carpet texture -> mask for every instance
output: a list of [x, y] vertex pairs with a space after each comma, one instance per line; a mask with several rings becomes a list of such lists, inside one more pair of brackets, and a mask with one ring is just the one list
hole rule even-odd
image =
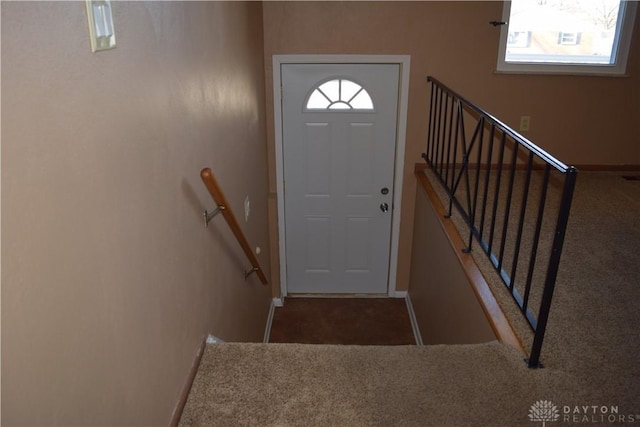
[[[499, 343], [451, 346], [338, 346], [287, 344], [220, 344], [207, 347], [182, 418], [184, 426], [224, 425], [413, 426], [541, 426], [542, 422], [529, 420], [529, 410], [536, 401], [548, 400], [558, 409], [559, 419], [547, 426], [590, 425], [640, 425], [640, 214], [640, 182], [626, 180], [614, 173], [580, 173], [542, 354], [545, 369], [529, 370], [523, 361], [523, 355]], [[491, 279], [492, 267], [483, 266], [480, 255], [478, 260], [499, 303], [528, 348], [532, 334], [501, 282]], [[617, 408], [614, 422], [599, 410], [592, 412], [591, 406]]]
[[528, 408], [538, 396], [537, 378], [527, 370], [518, 354], [506, 346], [493, 344], [419, 347], [413, 346], [341, 346], [285, 344], [224, 344], [208, 346], [181, 421], [182, 426], [237, 425], [354, 426], [381, 425], [517, 425], [526, 419]]

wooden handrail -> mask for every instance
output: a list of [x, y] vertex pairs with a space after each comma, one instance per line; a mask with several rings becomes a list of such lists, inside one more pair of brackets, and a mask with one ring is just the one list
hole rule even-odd
[[210, 194], [217, 205], [221, 208], [221, 212], [250, 262], [252, 267], [257, 274], [261, 282], [265, 285], [268, 283], [267, 279], [261, 267], [237, 221], [210, 168], [204, 168], [201, 172], [201, 177]]

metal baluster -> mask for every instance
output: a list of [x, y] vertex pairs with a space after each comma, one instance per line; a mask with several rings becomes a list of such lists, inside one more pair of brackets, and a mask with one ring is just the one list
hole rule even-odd
[[[489, 185], [492, 167], [492, 159], [493, 143], [495, 135], [495, 124], [492, 124], [491, 127], [489, 139], [489, 144], [487, 158], [487, 169], [485, 179], [484, 190], [483, 194], [484, 194], [482, 206], [480, 225], [479, 232], [479, 237], [482, 243], [484, 240], [484, 229], [486, 210], [486, 206], [488, 198]], [[486, 247], [485, 250], [486, 253]]]
[[[496, 177], [496, 181], [493, 206], [492, 213], [490, 233], [489, 241], [488, 246], [488, 252], [492, 255], [492, 250], [495, 227], [497, 216], [497, 211], [499, 200], [502, 171], [503, 166], [504, 154], [506, 143], [506, 135], [503, 131], [501, 139], [501, 147], [499, 155], [498, 168]], [[493, 265], [498, 268], [497, 262]]]
[[[529, 151], [529, 155], [525, 180], [522, 197], [521, 208], [519, 219], [517, 234], [513, 258], [510, 278], [512, 289], [515, 285], [515, 280], [522, 237], [523, 230], [526, 213], [530, 182], [533, 162], [533, 153]], [[526, 307], [521, 306], [523, 313], [526, 312]]]
[[432, 129], [434, 125], [433, 114], [434, 116], [434, 93], [436, 86], [432, 81], [431, 83], [430, 100], [429, 119], [428, 132], [427, 141], [427, 145], [425, 154], [426, 158], [424, 159], [428, 161], [428, 153], [430, 153], [431, 148], [433, 144], [432, 140], [433, 136], [433, 131]]
[[439, 157], [438, 162], [439, 166], [438, 170], [438, 174], [442, 180], [443, 163], [446, 139], [447, 129], [447, 117], [450, 94], [446, 93], [445, 98], [443, 118], [443, 127], [439, 153]]
[[562, 248], [563, 244], [570, 212], [573, 194], [575, 187], [577, 172], [576, 167], [570, 166], [565, 175], [565, 179], [554, 237], [550, 259], [548, 266], [539, 314], [538, 313], [536, 330], [528, 364], [532, 368], [541, 367], [539, 359], [549, 314], [559, 266]]
[[[463, 124], [462, 105], [460, 99], [457, 99], [457, 106], [456, 127], [454, 141], [453, 165], [452, 169], [451, 180], [451, 186], [453, 189], [455, 178], [456, 169], [455, 167], [457, 160], [457, 155], [459, 142], [460, 128]], [[450, 218], [452, 214], [452, 210], [453, 196], [455, 190], [450, 190], [449, 199], [448, 213], [445, 218]]]
[[[513, 192], [517, 159], [517, 154], [519, 145], [517, 141], [514, 141], [513, 155], [512, 155], [510, 179], [507, 194], [507, 199], [506, 201], [501, 243], [500, 251], [498, 259], [498, 272], [504, 277], [502, 269], [502, 265], [504, 253], [509, 222], [509, 218], [511, 206], [511, 200]], [[508, 286], [511, 291], [513, 291], [513, 283], [509, 280]]]
[[445, 171], [445, 186], [449, 185], [448, 181], [449, 175], [449, 169], [451, 165], [451, 149], [453, 129], [454, 105], [455, 104], [453, 96], [451, 98], [449, 118], [449, 130], [447, 142], [446, 168]]
[[437, 165], [437, 153], [440, 136], [440, 127], [441, 105], [441, 100], [443, 91], [440, 87], [436, 93], [436, 109], [434, 113], [434, 118], [435, 122], [434, 127], [434, 141], [431, 155], [430, 159], [434, 169]]
[[527, 276], [523, 301], [523, 308], [527, 309], [531, 286], [537, 256], [537, 252], [543, 220], [550, 174], [550, 164], [545, 164], [542, 187], [541, 192], [535, 229]]
[[[483, 146], [484, 133], [485, 119], [483, 115], [478, 123], [479, 128], [478, 139], [479, 143], [477, 153], [476, 176], [473, 194], [473, 204], [471, 212], [470, 219], [471, 228], [467, 250], [471, 252], [471, 248], [473, 237], [473, 233], [478, 230], [475, 225], [475, 221], [477, 205], [478, 192], [480, 176], [481, 164], [481, 158]], [[474, 140], [475, 142], [475, 135]]]

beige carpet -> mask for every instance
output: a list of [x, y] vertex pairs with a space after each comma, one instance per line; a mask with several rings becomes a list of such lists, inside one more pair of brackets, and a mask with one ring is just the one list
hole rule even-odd
[[[542, 359], [545, 369], [527, 370], [521, 355], [500, 344], [418, 347], [413, 346], [381, 347], [323, 346], [288, 344], [220, 344], [208, 347], [182, 418], [182, 425], [328, 425], [541, 426], [528, 418], [530, 406], [540, 400], [550, 400], [557, 408], [561, 417], [547, 426], [574, 425], [640, 425], [640, 181], [624, 181], [619, 174], [580, 173]], [[530, 335], [502, 284], [493, 282], [494, 293], [521, 335]], [[619, 410], [614, 422], [589, 408], [586, 414], [574, 414], [575, 407], [613, 407]], [[563, 414], [566, 406], [573, 413]]]
[[224, 344], [208, 346], [180, 425], [190, 426], [229, 425], [361, 426], [368, 425], [515, 425], [526, 420], [529, 406], [539, 397], [537, 379], [509, 348], [496, 343], [487, 345], [418, 347], [414, 346], [333, 346], [286, 344]]

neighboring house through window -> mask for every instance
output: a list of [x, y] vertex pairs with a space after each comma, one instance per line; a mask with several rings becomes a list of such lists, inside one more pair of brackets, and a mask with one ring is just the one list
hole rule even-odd
[[558, 38], [558, 43], [562, 45], [575, 45], [580, 44], [580, 32], [560, 32]]
[[502, 28], [497, 71], [506, 72], [590, 74], [624, 74], [637, 7], [637, 1], [601, 0], [596, 1], [574, 0], [514, 0], [505, 2], [502, 20], [507, 23]]
[[531, 34], [529, 31], [514, 31], [508, 33], [508, 38], [507, 45], [508, 47], [525, 48], [529, 47]]

